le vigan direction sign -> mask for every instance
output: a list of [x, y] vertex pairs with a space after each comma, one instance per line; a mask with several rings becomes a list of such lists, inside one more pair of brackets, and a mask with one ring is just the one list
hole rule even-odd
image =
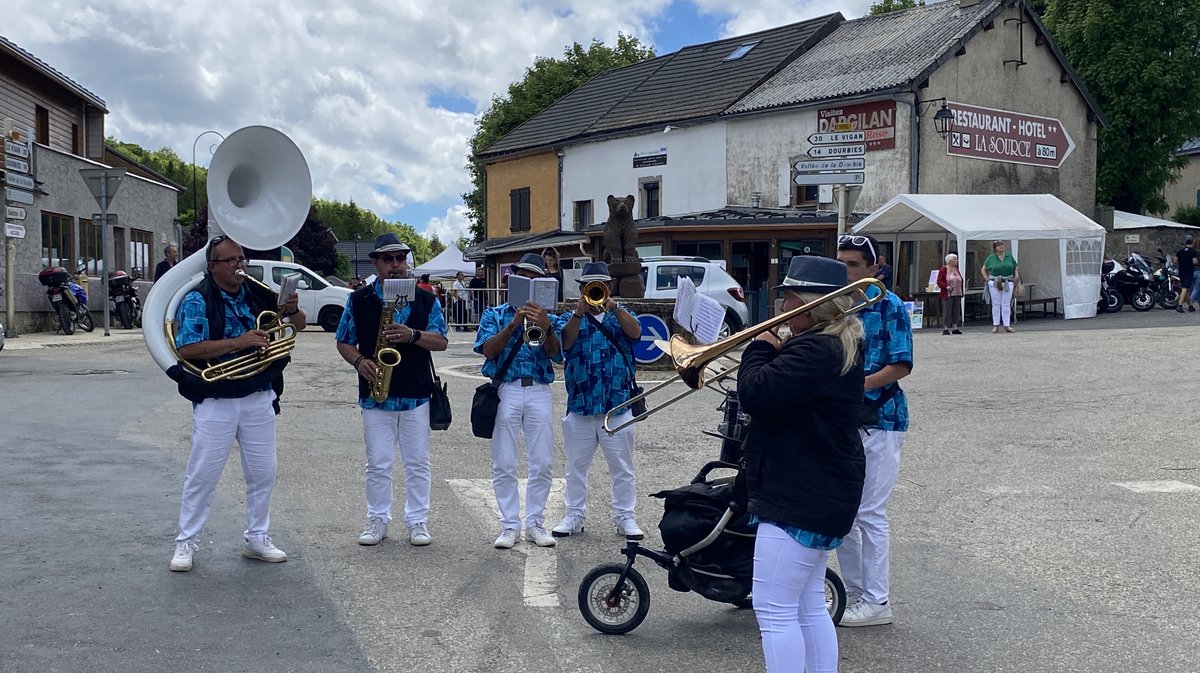
[[949, 135], [947, 151], [950, 155], [1002, 162], [1056, 168], [1060, 168], [1076, 147], [1074, 142], [1057, 119], [951, 102], [946, 105], [954, 114], [953, 126]]

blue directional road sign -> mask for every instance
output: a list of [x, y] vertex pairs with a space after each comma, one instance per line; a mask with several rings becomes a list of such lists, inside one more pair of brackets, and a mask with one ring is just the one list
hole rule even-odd
[[638, 319], [642, 332], [640, 341], [632, 345], [635, 359], [638, 363], [647, 364], [656, 361], [666, 354], [653, 341], [657, 340], [669, 341], [670, 335], [666, 322], [658, 316], [651, 314], [639, 314]]

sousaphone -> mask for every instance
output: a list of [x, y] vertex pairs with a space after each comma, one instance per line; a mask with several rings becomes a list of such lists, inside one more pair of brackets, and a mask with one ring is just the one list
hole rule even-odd
[[[245, 248], [263, 250], [279, 247], [295, 236], [303, 225], [310, 208], [312, 193], [311, 177], [307, 163], [298, 147], [283, 133], [265, 126], [249, 126], [234, 132], [218, 146], [209, 168], [207, 183], [210, 218], [218, 223], [224, 234]], [[207, 270], [206, 245], [173, 267], [151, 287], [144, 308], [144, 338], [151, 356], [165, 372], [180, 364], [201, 376], [200, 370], [180, 357], [174, 345], [174, 317], [183, 298], [198, 285]], [[273, 352], [276, 356], [281, 349], [275, 346]], [[254, 372], [252, 366], [241, 374]]]

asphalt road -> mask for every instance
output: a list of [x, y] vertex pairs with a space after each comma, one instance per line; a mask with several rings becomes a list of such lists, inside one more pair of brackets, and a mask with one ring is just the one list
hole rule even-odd
[[[622, 559], [607, 515], [608, 479], [601, 459], [593, 465], [588, 532], [550, 551], [521, 545], [511, 552], [491, 549], [496, 529], [487, 443], [470, 435], [467, 413], [479, 358], [469, 351], [470, 334], [452, 333], [452, 349], [436, 358], [458, 415], [449, 432], [434, 433], [433, 546], [415, 549], [399, 536], [369, 549], [354, 543], [363, 523], [361, 423], [355, 410], [353, 373], [334, 353], [331, 335], [310, 330], [300, 334], [279, 423], [280, 475], [272, 505], [272, 535], [291, 560], [274, 566], [240, 558], [243, 489], [238, 462], [231, 459], [191, 574], [167, 572], [189, 438], [190, 406], [151, 361], [137, 337], [118, 330], [108, 339], [36, 335], [10, 341], [0, 362], [0, 671], [426, 671], [763, 670], [754, 614], [667, 589], [664, 572], [639, 562], [653, 592], [649, 617], [629, 636], [601, 636], [584, 623], [575, 604], [578, 582], [593, 566]], [[1192, 672], [1200, 670], [1199, 570], [1200, 470], [1195, 428], [1195, 350], [1200, 318], [1161, 311], [1127, 312], [1086, 321], [1029, 321], [1010, 336], [972, 327], [965, 336], [943, 337], [938, 329], [917, 333], [917, 368], [907, 382], [913, 418], [892, 509], [894, 626], [839, 630], [843, 671]], [[639, 520], [653, 545], [661, 504], [645, 494], [685, 483], [719, 448], [700, 432], [718, 422], [716, 394], [698, 393], [640, 425], [638, 438]], [[561, 513], [561, 497], [552, 495], [549, 524]], [[560, 412], [566, 398], [560, 383], [554, 388]]]

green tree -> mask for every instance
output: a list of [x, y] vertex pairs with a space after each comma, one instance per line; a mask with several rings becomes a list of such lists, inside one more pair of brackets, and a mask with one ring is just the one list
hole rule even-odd
[[120, 141], [112, 137], [108, 137], [106, 144], [143, 165], [155, 171], [174, 182], [185, 187], [188, 193], [180, 194], [177, 205], [177, 217], [183, 222], [190, 222], [194, 220], [193, 203], [204, 204], [207, 200], [207, 168], [195, 166], [195, 180], [196, 186], [195, 201], [191, 193], [193, 184], [193, 165], [180, 159], [172, 149], [166, 147], [153, 151], [147, 150], [139, 145]]
[[872, 4], [869, 10], [869, 14], [874, 16], [925, 5], [925, 0], [880, 0]]
[[[476, 132], [470, 140], [471, 155], [476, 154], [587, 81], [606, 71], [636, 63], [654, 57], [653, 48], [642, 45], [636, 37], [619, 34], [616, 47], [610, 47], [595, 39], [586, 49], [577, 42], [565, 49], [562, 58], [538, 57], [520, 80], [509, 85], [506, 94], [493, 97], [490, 107], [476, 121]], [[486, 232], [486, 189], [484, 167], [473, 160], [468, 164], [473, 188], [462, 195], [471, 221], [472, 242], [483, 240]]]
[[1200, 0], [1047, 0], [1044, 19], [1051, 33], [1099, 103], [1110, 123], [1099, 130], [1099, 151], [1097, 171], [1097, 200], [1125, 211], [1163, 213], [1167, 208], [1161, 189], [1177, 177], [1186, 160], [1172, 154], [1184, 141], [1200, 136]]

